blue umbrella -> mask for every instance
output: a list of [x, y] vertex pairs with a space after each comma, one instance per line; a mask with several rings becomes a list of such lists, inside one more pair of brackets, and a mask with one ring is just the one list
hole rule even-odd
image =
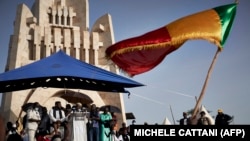
[[58, 88], [81, 89], [109, 92], [129, 92], [125, 89], [135, 87], [144, 86], [143, 84], [103, 69], [76, 59], [68, 55], [61, 50], [50, 56], [29, 64], [0, 74], [0, 92], [6, 92], [22, 90], [40, 87], [48, 88], [49, 87]]

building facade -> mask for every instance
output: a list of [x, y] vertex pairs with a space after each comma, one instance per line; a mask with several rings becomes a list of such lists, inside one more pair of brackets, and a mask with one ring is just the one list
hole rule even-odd
[[[28, 64], [49, 56], [61, 49], [67, 54], [80, 60], [115, 73], [119, 73], [115, 65], [111, 65], [105, 57], [105, 51], [107, 47], [114, 43], [114, 36], [111, 16], [108, 13], [98, 18], [90, 30], [89, 23], [89, 7], [88, 0], [35, 0], [31, 9], [24, 4], [17, 5], [17, 14], [14, 23], [14, 33], [10, 36], [8, 57], [5, 70], [8, 71]], [[22, 105], [29, 102], [38, 102], [49, 109], [53, 107], [55, 101], [61, 101], [63, 105], [67, 103], [67, 101], [59, 97], [67, 92], [67, 91], [80, 93], [91, 98], [93, 102], [99, 107], [106, 105], [112, 105], [121, 109], [122, 113], [117, 115], [118, 119], [118, 123], [125, 121], [125, 111], [122, 94], [118, 93], [113, 93], [93, 91], [84, 90], [50, 88], [43, 88], [39, 87], [39, 88], [4, 93], [2, 98], [1, 115], [5, 122], [10, 121], [14, 122], [18, 119], [22, 118], [24, 114], [21, 109]]]

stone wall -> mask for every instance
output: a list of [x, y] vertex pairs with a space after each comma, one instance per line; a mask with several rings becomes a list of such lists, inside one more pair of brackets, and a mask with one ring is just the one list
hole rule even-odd
[[[10, 38], [8, 59], [6, 65], [6, 71], [21, 67], [30, 63], [34, 62], [51, 55], [60, 49], [64, 51], [69, 55], [78, 59], [107, 70], [116, 73], [118, 72], [116, 66], [110, 65], [109, 64], [105, 57], [105, 51], [107, 47], [114, 43], [114, 36], [111, 15], [104, 13], [94, 24], [92, 29], [89, 29], [89, 11], [88, 0], [39, 0], [35, 0], [32, 10], [24, 4], [20, 4], [17, 9], [17, 14], [14, 23], [14, 31]], [[55, 100], [64, 100], [53, 96], [57, 94], [57, 93], [67, 88], [58, 89], [48, 88], [37, 88], [25, 90], [5, 93], [4, 92], [2, 99], [1, 113], [6, 121], [4, 122], [10, 121], [14, 122], [24, 114], [21, 110], [22, 105], [28, 102], [36, 102], [36, 101], [50, 109], [54, 104]], [[122, 95], [118, 94], [106, 94], [92, 91], [80, 90], [83, 93], [91, 97], [96, 105], [100, 106], [108, 104], [117, 106], [124, 113], [124, 108]], [[125, 114], [120, 114], [119, 117], [121, 122], [125, 120]]]

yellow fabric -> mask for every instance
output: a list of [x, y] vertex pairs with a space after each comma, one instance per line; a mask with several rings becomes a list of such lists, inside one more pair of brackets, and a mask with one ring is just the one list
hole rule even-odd
[[218, 14], [212, 9], [213, 10], [208, 10], [191, 15], [184, 17], [169, 24], [165, 26], [169, 32], [171, 39], [171, 44], [174, 45], [174, 44], [178, 46], [175, 47], [180, 47], [181, 44], [186, 41], [190, 39], [204, 39], [209, 41], [215, 44], [219, 47], [222, 48], [220, 42], [222, 38], [221, 35], [222, 34], [220, 18]]

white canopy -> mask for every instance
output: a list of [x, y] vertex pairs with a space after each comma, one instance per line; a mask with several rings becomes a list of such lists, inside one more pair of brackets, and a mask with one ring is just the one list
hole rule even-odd
[[171, 123], [167, 117], [166, 116], [163, 122], [163, 125], [171, 125]]

